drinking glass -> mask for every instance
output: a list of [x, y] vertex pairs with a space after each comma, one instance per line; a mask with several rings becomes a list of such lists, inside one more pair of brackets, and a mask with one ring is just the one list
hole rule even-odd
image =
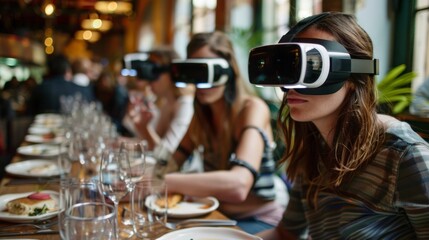
[[[109, 198], [114, 204], [115, 208], [115, 212], [118, 213], [118, 207], [119, 201], [131, 191], [133, 185], [131, 181], [130, 172], [131, 171], [127, 152], [123, 152], [112, 150], [106, 150], [102, 156], [100, 168], [99, 178], [100, 182], [99, 184], [101, 191], [103, 195]], [[119, 240], [119, 234], [124, 237], [130, 234], [132, 235], [132, 232], [124, 233], [117, 231], [116, 235]], [[118, 219], [116, 217], [115, 226], [118, 226]]]
[[[121, 217], [121, 223], [125, 225], [120, 228], [128, 228], [125, 226], [130, 226], [132, 228], [132, 224], [131, 213], [133, 204], [132, 203], [132, 199], [131, 194], [134, 188], [134, 184], [139, 181], [143, 179], [145, 173], [146, 163], [147, 142], [145, 140], [139, 141], [141, 140], [136, 140], [130, 139], [132, 140], [123, 141], [120, 143], [119, 152], [126, 152], [128, 156], [130, 164], [131, 172], [130, 170], [131, 181], [132, 185], [130, 191], [129, 198], [131, 198], [131, 207], [124, 206], [123, 214], [122, 212]], [[133, 231], [132, 229], [128, 230]]]
[[58, 165], [60, 170], [60, 174], [61, 178], [66, 178], [73, 177], [72, 175], [71, 177], [72, 166], [73, 162], [77, 162], [79, 158], [79, 152], [76, 150], [75, 145], [76, 144], [75, 139], [71, 134], [70, 136], [66, 136], [63, 141], [59, 144], [59, 154], [57, 159], [58, 161]]
[[58, 223], [61, 239], [67, 239], [66, 237], [65, 230], [67, 222], [66, 221], [66, 212], [74, 205], [78, 203], [96, 202], [105, 203], [105, 197], [101, 192], [98, 185], [98, 180], [82, 180], [75, 178], [64, 178], [60, 180], [59, 205]]
[[163, 234], [168, 230], [165, 226], [167, 219], [168, 204], [167, 203], [167, 189], [165, 183], [161, 180], [155, 179], [145, 179], [136, 183], [132, 196], [133, 200], [133, 209], [132, 214], [134, 231], [137, 237], [141, 239], [155, 239]]
[[131, 182], [134, 183], [140, 181], [144, 176], [146, 163], [146, 159], [147, 143], [145, 140], [141, 141], [130, 140], [128, 141], [123, 141], [120, 143], [120, 147], [119, 151], [122, 152], [126, 152], [128, 156], [131, 169], [130, 175], [131, 177]]
[[113, 206], [109, 204], [97, 202], [85, 202], [72, 205], [66, 212], [66, 221], [65, 234], [67, 240], [101, 240], [99, 239], [113, 240], [117, 240], [115, 225], [116, 214]]

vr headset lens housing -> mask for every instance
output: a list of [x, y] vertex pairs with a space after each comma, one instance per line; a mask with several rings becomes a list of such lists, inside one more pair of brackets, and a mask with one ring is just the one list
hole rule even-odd
[[338, 91], [344, 83], [350, 76], [351, 73], [357, 73], [378, 74], [378, 60], [360, 59], [352, 59], [346, 49], [339, 42], [317, 39], [294, 39], [294, 42], [276, 44], [263, 46], [255, 48], [250, 51], [248, 66], [249, 72], [249, 79], [251, 83], [260, 86], [277, 86], [283, 89], [295, 89], [304, 94], [330, 94]]
[[326, 49], [321, 45], [306, 43], [284, 43], [286, 44], [270, 45], [256, 48], [252, 50], [249, 60], [249, 68], [250, 82], [257, 85], [261, 84], [267, 86], [280, 86], [292, 88], [304, 88], [308, 87], [313, 88], [321, 86], [325, 81], [329, 73], [329, 55]]
[[177, 87], [184, 87], [189, 84], [193, 84], [198, 88], [210, 88], [218, 86], [223, 85], [228, 81], [231, 76], [232, 69], [230, 67], [229, 63], [225, 59], [221, 58], [204, 58], [199, 59], [175, 60], [172, 63], [170, 71], [171, 71], [171, 75], [174, 82]]
[[128, 54], [124, 56], [124, 66], [125, 68], [121, 70], [121, 75], [126, 76], [136, 77], [140, 79], [151, 81], [157, 80], [160, 74], [164, 72], [168, 71], [168, 66], [163, 66], [154, 62], [149, 59], [149, 53], [131, 53], [133, 54]]

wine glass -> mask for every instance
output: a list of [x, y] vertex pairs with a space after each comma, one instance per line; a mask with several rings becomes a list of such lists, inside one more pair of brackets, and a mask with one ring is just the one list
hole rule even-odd
[[145, 140], [141, 141], [135, 141], [132, 140], [128, 141], [123, 141], [120, 143], [120, 147], [119, 151], [122, 152], [126, 152], [128, 156], [129, 162], [131, 169], [130, 173], [131, 179], [131, 183], [135, 183], [143, 179], [145, 170], [146, 162], [146, 155], [147, 143]]
[[[130, 173], [132, 186], [131, 185], [130, 195], [134, 189], [135, 184], [139, 181], [143, 179], [145, 171], [146, 165], [146, 155], [147, 143], [145, 140], [141, 141], [137, 140], [130, 140], [126, 141], [123, 141], [120, 143], [119, 152], [127, 152], [129, 160], [131, 169]], [[132, 220], [130, 216], [131, 213], [130, 210], [133, 211], [132, 206], [133, 208], [133, 202], [132, 204], [133, 199], [131, 197], [131, 207], [132, 208], [128, 209], [124, 207], [121, 220], [122, 224], [132, 226]], [[134, 231], [131, 228], [130, 231]]]
[[[115, 222], [115, 226], [118, 226], [118, 209], [119, 201], [125, 196], [132, 190], [132, 184], [130, 174], [131, 170], [130, 166], [127, 152], [121, 151], [110, 150], [106, 150], [102, 156], [99, 175], [99, 184], [102, 194], [107, 197], [114, 203], [115, 211], [117, 215]], [[134, 233], [130, 232], [128, 233], [121, 233], [120, 236], [125, 236]], [[116, 233], [119, 240], [119, 230]]]

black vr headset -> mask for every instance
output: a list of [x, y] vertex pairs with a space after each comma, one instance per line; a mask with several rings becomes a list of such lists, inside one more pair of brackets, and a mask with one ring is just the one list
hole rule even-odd
[[331, 41], [319, 39], [294, 38], [295, 35], [313, 23], [330, 14], [325, 13], [306, 18], [292, 29], [282, 38], [278, 44], [263, 46], [254, 48], [250, 51], [248, 64], [249, 78], [250, 82], [258, 86], [276, 86], [281, 87], [284, 92], [291, 88], [303, 94], [316, 95], [331, 94], [339, 90], [352, 73], [373, 74], [378, 74], [378, 59], [353, 59], [343, 45], [335, 41]]
[[169, 66], [165, 65], [161, 65], [150, 60], [149, 59], [149, 53], [131, 53], [125, 55], [123, 59], [124, 63], [124, 67], [121, 71], [121, 75], [125, 76], [129, 76], [136, 77], [142, 80], [153, 81], [157, 80], [161, 73], [168, 72]]
[[233, 74], [232, 69], [229, 64], [225, 59], [221, 58], [190, 58], [192, 59], [180, 60], [173, 60], [170, 70], [171, 76], [173, 81], [177, 87], [184, 87], [188, 84], [194, 84], [198, 88], [210, 88], [218, 86], [223, 85], [228, 82], [228, 80], [232, 78]]

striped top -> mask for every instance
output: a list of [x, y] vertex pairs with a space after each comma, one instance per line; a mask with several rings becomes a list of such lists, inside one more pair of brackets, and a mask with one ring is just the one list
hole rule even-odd
[[338, 192], [321, 192], [318, 196], [318, 209], [309, 208], [305, 196], [307, 188], [305, 184], [295, 183], [291, 190], [289, 203], [282, 220], [283, 226], [290, 231], [306, 240], [309, 234], [313, 239], [429, 239], [429, 144], [421, 138], [404, 122], [399, 122], [391, 125], [387, 130], [387, 140], [382, 149], [377, 156], [357, 173], [350, 183], [343, 185]]
[[266, 200], [273, 200], [276, 196], [274, 183], [274, 179], [276, 167], [275, 162], [273, 156], [273, 149], [265, 132], [261, 129], [257, 127], [253, 126], [247, 126], [241, 131], [243, 132], [247, 129], [252, 128], [258, 131], [263, 139], [264, 143], [264, 150], [262, 158], [260, 167], [258, 171], [258, 176], [252, 189], [252, 191], [258, 196]]

